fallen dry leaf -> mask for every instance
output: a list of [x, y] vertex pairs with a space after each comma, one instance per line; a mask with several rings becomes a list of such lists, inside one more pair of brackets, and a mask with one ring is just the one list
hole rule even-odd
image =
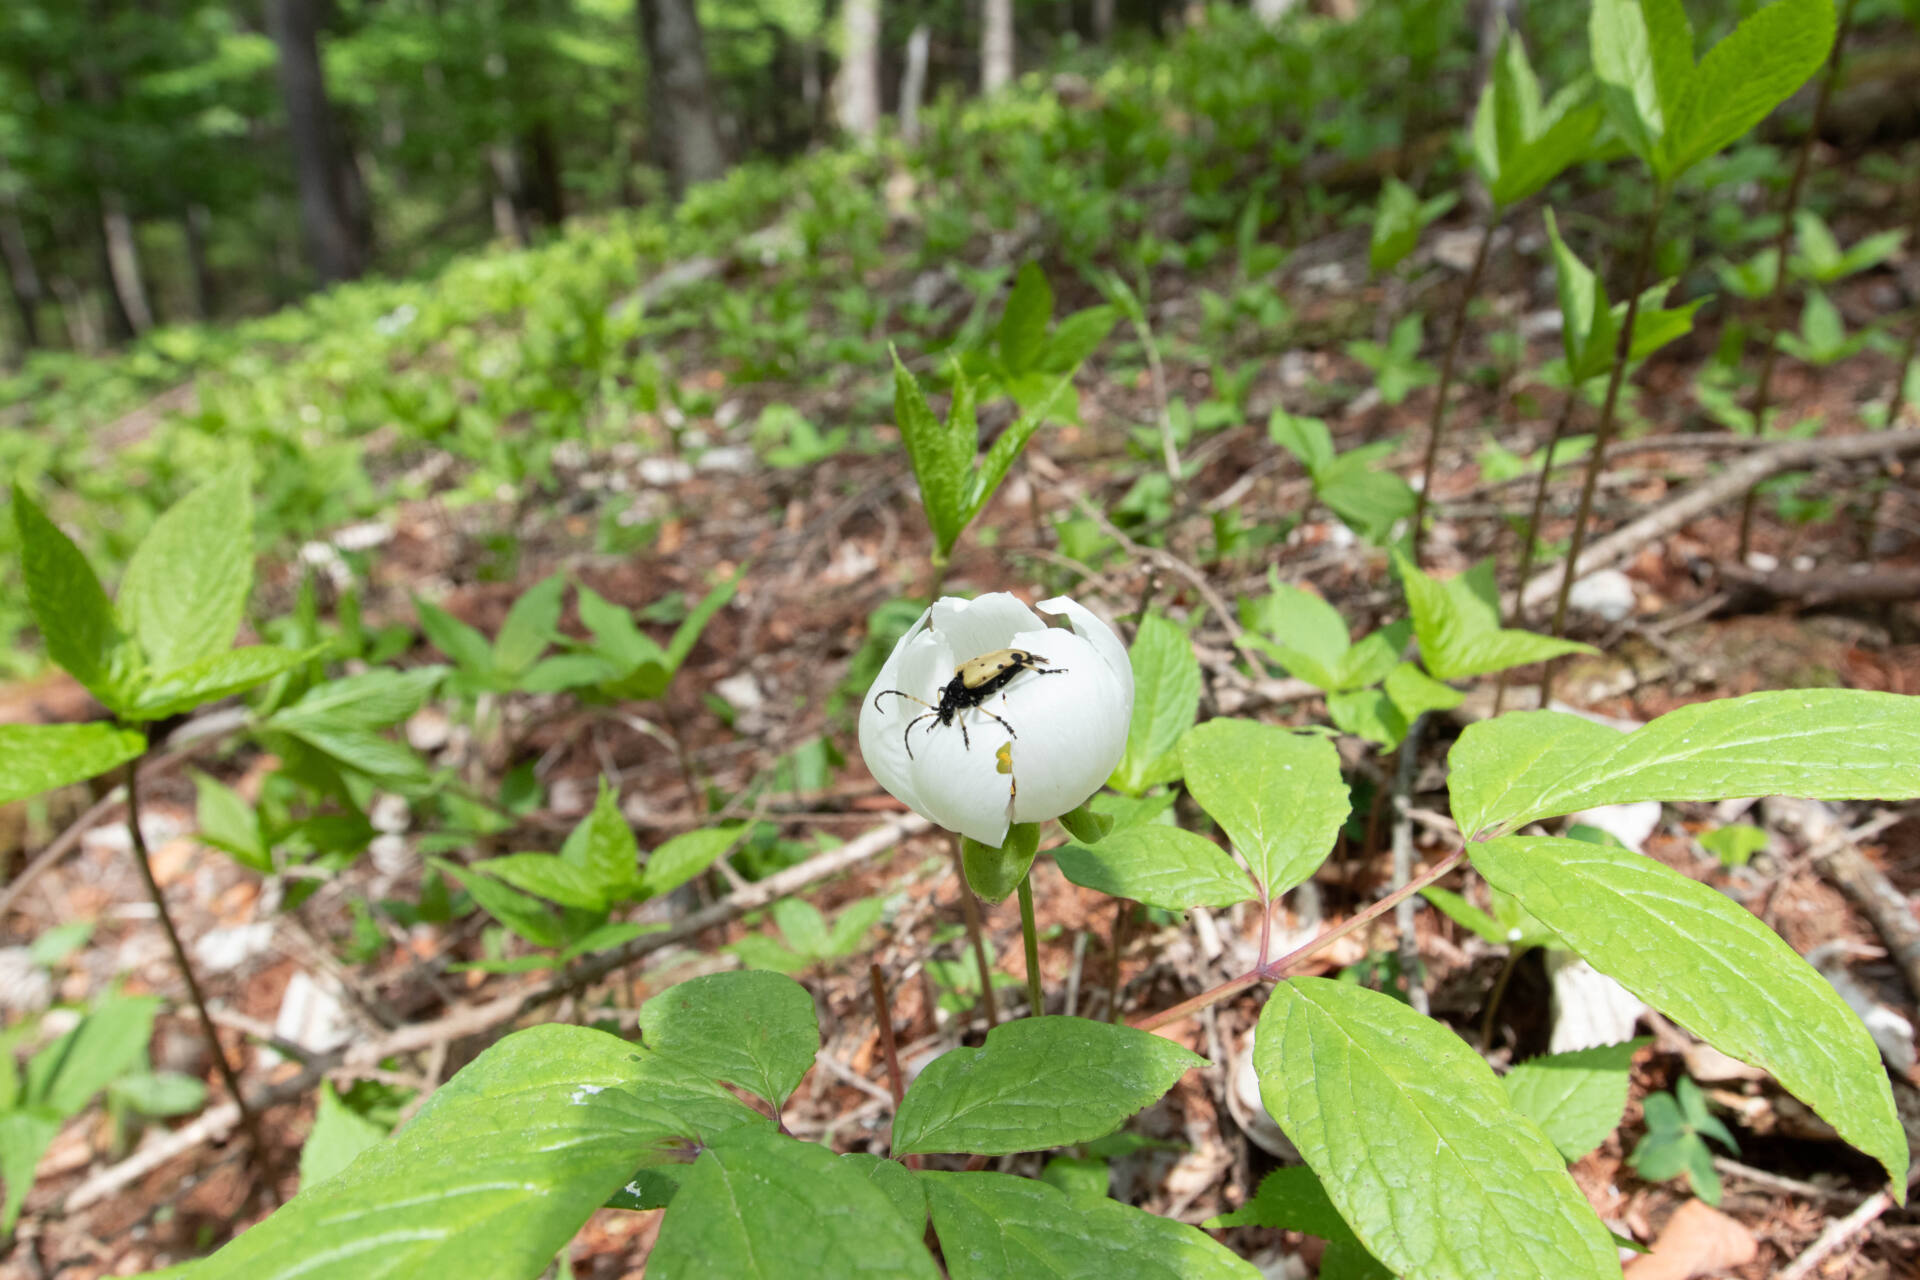
[[1653, 1245], [1653, 1252], [1634, 1259], [1624, 1270], [1630, 1280], [1685, 1280], [1712, 1272], [1727, 1270], [1752, 1261], [1758, 1249], [1752, 1233], [1738, 1222], [1698, 1200], [1689, 1200], [1673, 1215]]

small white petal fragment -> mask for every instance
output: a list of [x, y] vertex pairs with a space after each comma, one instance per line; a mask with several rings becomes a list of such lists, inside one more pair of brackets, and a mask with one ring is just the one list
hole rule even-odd
[[[994, 593], [969, 601], [949, 597], [936, 602], [895, 646], [861, 709], [859, 744], [870, 771], [889, 793], [935, 823], [998, 848], [1012, 822], [1039, 822], [1073, 810], [1100, 788], [1124, 752], [1133, 698], [1132, 670], [1123, 644], [1108, 626], [1076, 601], [1061, 596], [1041, 604], [1043, 612], [1067, 618], [1071, 628], [1047, 628], [1035, 612], [1009, 593]], [[1002, 679], [959, 681], [960, 698], [950, 696], [965, 664], [1006, 649], [1022, 655]], [[1009, 748], [1021, 744], [1017, 787]]]

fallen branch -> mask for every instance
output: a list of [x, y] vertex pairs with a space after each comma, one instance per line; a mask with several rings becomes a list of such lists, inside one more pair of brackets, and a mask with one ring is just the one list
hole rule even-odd
[[1845, 1218], [1834, 1221], [1808, 1248], [1785, 1269], [1777, 1273], [1776, 1280], [1807, 1280], [1825, 1260], [1892, 1207], [1893, 1201], [1890, 1192], [1882, 1190], [1863, 1202]]
[[1875, 927], [1901, 971], [1911, 993], [1920, 998], [1920, 925], [1902, 893], [1859, 851], [1853, 833], [1848, 833], [1847, 842], [1833, 852], [1815, 855], [1814, 865], [1846, 894]]
[[[1920, 452], [1920, 428], [1787, 442], [1738, 460], [1712, 479], [1690, 488], [1677, 498], [1593, 543], [1578, 557], [1575, 579], [1626, 561], [1642, 547], [1678, 529], [1705, 512], [1744, 493], [1751, 486], [1781, 472], [1825, 462], [1839, 462]], [[1536, 608], [1554, 596], [1564, 569], [1557, 565], [1533, 576], [1522, 588], [1521, 603], [1524, 609]]]

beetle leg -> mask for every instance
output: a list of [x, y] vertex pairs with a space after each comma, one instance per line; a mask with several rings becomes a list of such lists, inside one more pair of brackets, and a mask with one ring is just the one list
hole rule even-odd
[[1017, 738], [1017, 734], [1014, 730], [1010, 723], [1000, 716], [984, 707], [981, 707], [980, 710], [994, 719], [1003, 727], [1007, 730], [1010, 738]]

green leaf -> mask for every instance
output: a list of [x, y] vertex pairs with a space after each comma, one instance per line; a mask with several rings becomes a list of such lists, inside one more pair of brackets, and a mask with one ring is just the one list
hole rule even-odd
[[1352, 808], [1335, 746], [1325, 736], [1297, 734], [1279, 727], [1238, 719], [1216, 718], [1194, 728], [1180, 743], [1186, 785], [1207, 813], [1226, 831], [1270, 901], [1305, 880], [1327, 857]]
[[733, 599], [739, 584], [747, 570], [747, 565], [742, 564], [724, 581], [708, 591], [676, 628], [667, 645], [665, 664], [670, 674], [677, 671], [684, 663], [713, 617]]
[[514, 1033], [489, 1049], [440, 1089], [404, 1131], [364, 1152], [345, 1169], [309, 1187], [267, 1219], [198, 1265], [193, 1280], [403, 1280], [431, 1276], [483, 1276], [498, 1280], [534, 1280], [599, 1205], [644, 1165], [663, 1163], [677, 1149], [741, 1125], [764, 1125], [764, 1119], [712, 1086], [696, 1085], [656, 1056], [605, 1032], [553, 1023]]
[[1519, 630], [1501, 629], [1491, 560], [1442, 583], [1422, 573], [1406, 557], [1396, 552], [1394, 561], [1403, 581], [1423, 664], [1442, 681], [1485, 674], [1570, 653], [1596, 653], [1591, 646]]
[[812, 904], [798, 898], [784, 898], [773, 904], [770, 914], [787, 942], [801, 952], [811, 956], [824, 955], [828, 944], [828, 932], [824, 917]]
[[1429, 677], [1411, 663], [1399, 663], [1385, 678], [1384, 690], [1408, 722], [1430, 711], [1453, 709], [1465, 701], [1463, 693]]
[[308, 724], [366, 729], [375, 729], [399, 723], [418, 712], [449, 670], [443, 665], [429, 665], [402, 671], [382, 668], [321, 683], [308, 690], [299, 700], [275, 712], [267, 722], [274, 727], [292, 730]]
[[996, 332], [996, 340], [1000, 359], [1010, 373], [1018, 374], [1034, 366], [1042, 355], [1054, 306], [1053, 292], [1040, 266], [1030, 260], [1020, 268]]
[[1025, 877], [1037, 853], [1040, 830], [1038, 823], [1015, 823], [1010, 825], [1001, 847], [990, 846], [969, 837], [962, 837], [962, 866], [970, 888], [989, 903], [997, 904], [1012, 894]]
[[1414, 1280], [1480, 1280], [1492, 1276], [1548, 1276], [1567, 1280], [1620, 1275], [1612, 1241], [1569, 1176], [1557, 1151], [1533, 1123], [1512, 1109], [1503, 1086], [1481, 1058], [1449, 1031], [1390, 996], [1328, 979], [1304, 978], [1280, 983], [1261, 1015], [1254, 1058], [1265, 1106], [1296, 1146], [1359, 1241], [1390, 1270]]
[[959, 1152], [1000, 1155], [1083, 1142], [1111, 1133], [1130, 1116], [1162, 1096], [1186, 1070], [1205, 1061], [1179, 1045], [1142, 1031], [1081, 1018], [1039, 1016], [1001, 1025], [990, 1031], [983, 1047], [952, 1050], [932, 1062], [911, 1085], [893, 1122], [894, 1153]]
[[[939, 554], [946, 555], [964, 527], [963, 496], [977, 441], [969, 431], [965, 438], [935, 418], [918, 383], [894, 351], [896, 423], [907, 448]], [[950, 417], [959, 418], [963, 399], [968, 403], [967, 420], [971, 424], [971, 390], [964, 377], [956, 378], [955, 404]]]
[[109, 1102], [151, 1118], [166, 1118], [195, 1112], [203, 1106], [207, 1095], [206, 1084], [196, 1077], [169, 1071], [153, 1072], [137, 1071], [112, 1081], [106, 1088]]
[[8, 803], [102, 774], [138, 757], [147, 747], [145, 736], [134, 730], [99, 723], [79, 725], [0, 725], [0, 804]]
[[597, 926], [573, 941], [561, 951], [559, 959], [564, 962], [585, 955], [613, 949], [642, 936], [665, 931], [670, 927], [665, 922], [610, 922]]
[[649, 855], [641, 879], [644, 897], [657, 897], [670, 892], [703, 873], [716, 861], [741, 840], [745, 828], [741, 823], [686, 832], [668, 840]]
[[341, 1101], [330, 1081], [323, 1081], [318, 1094], [315, 1120], [300, 1153], [300, 1184], [303, 1190], [309, 1188], [346, 1168], [363, 1151], [387, 1138], [388, 1130], [364, 1117]]
[[[1329, 678], [1351, 646], [1347, 623], [1334, 607], [1317, 593], [1281, 581], [1269, 570], [1269, 594], [1257, 602], [1243, 603], [1241, 620], [1247, 627], [1256, 629], [1288, 650], [1304, 656]], [[1324, 688], [1335, 687], [1301, 674], [1284, 656], [1278, 658], [1291, 672]]]
[[1369, 254], [1370, 270], [1376, 275], [1390, 271], [1413, 251], [1426, 224], [1420, 199], [1413, 189], [1396, 177], [1388, 176], [1383, 184], [1372, 227]]
[[470, 868], [520, 890], [562, 905], [595, 912], [607, 912], [615, 899], [610, 889], [589, 870], [575, 863], [549, 853], [523, 852], [479, 860]]
[[[1372, 543], [1384, 543], [1391, 535], [1394, 524], [1411, 515], [1417, 499], [1411, 487], [1377, 455], [1387, 451], [1364, 447], [1349, 451], [1315, 476], [1315, 495], [1348, 526]], [[1383, 387], [1389, 375], [1381, 374]], [[1431, 368], [1419, 366], [1430, 375]]]
[[1312, 476], [1317, 476], [1335, 461], [1336, 454], [1330, 433], [1323, 420], [1289, 414], [1277, 407], [1269, 417], [1268, 432], [1271, 441], [1293, 454]]
[[1044, 1183], [993, 1172], [921, 1173], [932, 1218], [953, 1280], [1058, 1280], [1062, 1277], [1126, 1276], [1128, 1280], [1257, 1280], [1258, 1270], [1194, 1228], [1111, 1200], [1076, 1200]]
[[429, 862], [465, 888], [477, 903], [516, 934], [537, 946], [555, 949], [565, 944], [566, 939], [555, 914], [539, 902], [484, 873], [437, 858], [430, 858]]
[[493, 668], [509, 680], [525, 671], [551, 644], [557, 630], [566, 583], [564, 576], [555, 574], [525, 590], [511, 606], [491, 647]]
[[[1810, 78], [1828, 58], [1836, 36], [1836, 17], [1832, 0], [1775, 0], [1743, 20], [1731, 34], [1714, 46], [1691, 72], [1686, 91], [1670, 115], [1668, 173], [1675, 176], [1742, 137]], [[1677, 7], [1680, 0], [1664, 0]]]
[[1412, 634], [1411, 622], [1402, 620], [1373, 631], [1352, 645], [1335, 665], [1335, 689], [1355, 689], [1379, 682], [1394, 670]]
[[1424, 898], [1454, 922], [1489, 943], [1499, 946], [1509, 946], [1517, 942], [1492, 916], [1474, 906], [1458, 893], [1435, 886], [1429, 886], [1419, 891]]
[[241, 693], [305, 663], [314, 656], [314, 651], [300, 651], [262, 644], [223, 651], [195, 660], [147, 680], [124, 710], [127, 719], [152, 721], [185, 712], [205, 704]]
[[1489, 193], [1498, 206], [1509, 207], [1533, 195], [1572, 164], [1586, 157], [1605, 117], [1604, 109], [1598, 101], [1570, 105], [1538, 136], [1529, 141], [1503, 168], [1497, 180], [1490, 184]]
[[1111, 305], [1101, 305], [1086, 308], [1062, 319], [1055, 328], [1039, 366], [1047, 373], [1070, 374], [1076, 371], [1093, 353], [1105, 339], [1119, 319], [1119, 311]]
[[31, 1058], [27, 1068], [24, 1095], [29, 1105], [47, 1107], [64, 1117], [79, 1112], [114, 1079], [146, 1063], [154, 1020], [160, 1005], [159, 998], [116, 996], [105, 997], [78, 1025]]
[[434, 605], [415, 596], [414, 601], [417, 616], [423, 635], [464, 673], [476, 676], [490, 677], [494, 674], [492, 646], [481, 632]]
[[1238, 1210], [1203, 1223], [1208, 1230], [1247, 1225], [1301, 1231], [1329, 1241], [1320, 1265], [1320, 1280], [1391, 1280], [1390, 1274], [1359, 1242], [1331, 1202], [1311, 1167], [1291, 1166], [1273, 1170], [1262, 1181], [1254, 1197]]
[[1618, 331], [1603, 283], [1561, 238], [1552, 209], [1542, 211], [1554, 258], [1557, 296], [1562, 319], [1562, 347], [1571, 375], [1576, 382], [1608, 370], [1616, 351]]
[[1694, 75], [1692, 30], [1679, 0], [1595, 0], [1589, 24], [1592, 58], [1607, 115], [1629, 146], [1660, 178], [1673, 176], [1664, 155], [1673, 117]]
[[197, 793], [196, 820], [201, 841], [232, 854], [245, 865], [269, 875], [274, 869], [270, 850], [262, 830], [259, 815], [237, 792], [205, 774], [196, 771], [192, 774]]
[[938, 1276], [917, 1229], [909, 1226], [892, 1199], [861, 1170], [819, 1146], [761, 1130], [736, 1130], [710, 1145], [683, 1175], [646, 1268], [662, 1280], [707, 1280], [708, 1276], [738, 1276], [743, 1280], [817, 1276], [825, 1280], [840, 1280], [845, 1276]]
[[706, 1074], [754, 1093], [778, 1108], [798, 1085], [820, 1049], [820, 1035], [813, 1000], [804, 987], [784, 976], [762, 971], [711, 974], [683, 982], [649, 999], [641, 1008], [641, 1030], [650, 1049], [683, 1061]]
[[1751, 824], [1733, 823], [1705, 833], [1697, 837], [1701, 845], [1727, 867], [1744, 866], [1754, 854], [1765, 849], [1769, 843], [1769, 835], [1762, 829]]
[[617, 791], [602, 777], [593, 810], [571, 831], [560, 852], [560, 858], [576, 867], [612, 901], [638, 892], [642, 882], [636, 838], [620, 807]]
[[1197, 906], [1224, 907], [1253, 898], [1258, 890], [1245, 871], [1214, 842], [1192, 832], [1171, 826], [1147, 825], [1114, 832], [1093, 846], [1067, 844], [1051, 851], [1063, 874], [1072, 883], [1114, 896], [1169, 910], [1186, 910]]
[[109, 707], [118, 707], [132, 672], [125, 636], [93, 568], [76, 545], [15, 485], [12, 496], [14, 521], [19, 538], [27, 600], [50, 659], [75, 677]]
[[1049, 418], [1071, 416], [1065, 411], [1076, 399], [1070, 373], [1051, 380], [1051, 390], [1030, 398], [1019, 417], [995, 438], [975, 469], [968, 476], [962, 508], [962, 524], [969, 522], [984, 508], [1029, 440]]
[[1404, 738], [1410, 726], [1408, 721], [1384, 690], [1377, 688], [1365, 688], [1334, 693], [1327, 696], [1328, 717], [1341, 732], [1360, 737], [1390, 750], [1396, 748]]
[[[34, 937], [28, 948], [28, 957], [32, 964], [46, 969], [56, 969], [89, 940], [97, 921], [81, 919], [44, 928]], [[5, 1110], [13, 1101], [4, 1083], [0, 1081], [0, 1110]], [[12, 1065], [10, 1057], [0, 1064], [0, 1073], [5, 1073]], [[0, 1047], [4, 1047], [4, 1040], [0, 1038]]]
[[0, 1112], [0, 1178], [5, 1184], [4, 1204], [0, 1204], [0, 1238], [10, 1234], [32, 1185], [39, 1160], [58, 1134], [65, 1118], [59, 1113], [44, 1106]]
[[1107, 1159], [1090, 1157], [1056, 1156], [1049, 1159], [1039, 1175], [1041, 1181], [1060, 1190], [1072, 1200], [1098, 1202], [1108, 1198], [1111, 1172]]
[[372, 731], [315, 722], [285, 730], [292, 736], [326, 756], [341, 770], [373, 779], [392, 789], [403, 791], [425, 785], [429, 778], [425, 763], [406, 744], [389, 740]]
[[1631, 1061], [1635, 1053], [1651, 1041], [1643, 1038], [1616, 1044], [1532, 1058], [1515, 1066], [1503, 1079], [1514, 1108], [1537, 1124], [1568, 1162], [1576, 1161], [1598, 1147], [1620, 1124], [1628, 1097]]
[[596, 650], [625, 669], [631, 669], [646, 663], [654, 663], [663, 667], [667, 665], [666, 651], [658, 643], [641, 631], [628, 610], [612, 603], [583, 584], [577, 588], [578, 608], [582, 622], [594, 636]]
[[1141, 623], [1129, 653], [1136, 687], [1126, 748], [1110, 782], [1118, 790], [1136, 795], [1155, 783], [1179, 777], [1179, 761], [1172, 754], [1181, 736], [1193, 723], [1199, 707], [1201, 673], [1188, 636], [1176, 623], [1151, 613]]
[[[875, 897], [858, 900], [845, 906], [835, 920], [822, 952], [824, 957], [836, 957], [850, 954], [860, 946], [869, 931], [882, 918], [886, 905], [883, 899]], [[774, 909], [776, 921], [781, 920], [778, 903]], [[783, 933], [786, 927], [782, 921]]]
[[928, 1223], [928, 1217], [925, 1193], [918, 1179], [898, 1161], [863, 1152], [841, 1154], [839, 1161], [856, 1169], [887, 1196], [917, 1238], [924, 1238]]
[[1826, 689], [1766, 692], [1685, 706], [1627, 734], [1560, 711], [1516, 713], [1467, 727], [1452, 750], [1450, 787], [1455, 818], [1468, 835], [1503, 834], [1538, 819], [1605, 805], [1647, 800], [1706, 801], [1785, 794], [1822, 799], [1903, 799], [1920, 795], [1920, 698], [1877, 692]]
[[[1905, 1188], [1907, 1147], [1877, 1050], [1862, 1023], [1827, 981], [1751, 913], [1715, 890], [1639, 854], [1578, 841], [1546, 838], [1510, 838], [1469, 845], [1474, 864], [1490, 883], [1514, 895], [1525, 908], [1593, 966], [1721, 1051], [1772, 1073], [1784, 1087], [1815, 1110], [1847, 1140], [1887, 1166], [1897, 1198]], [[1874, 739], [1873, 729], [1856, 730], [1862, 742]]]
[[188, 494], [156, 520], [129, 561], [116, 598], [120, 617], [137, 640], [151, 671], [166, 674], [192, 665], [230, 648], [239, 628], [253, 577], [253, 531], [249, 465], [233, 466]]
[[933, 1279], [939, 1275], [917, 1231], [909, 1226], [888, 1195], [859, 1169], [817, 1145], [762, 1131], [735, 1131], [709, 1145], [682, 1176], [646, 1270], [661, 1280], [707, 1280], [709, 1276], [761, 1280], [816, 1277], [826, 1280], [862, 1275]]

